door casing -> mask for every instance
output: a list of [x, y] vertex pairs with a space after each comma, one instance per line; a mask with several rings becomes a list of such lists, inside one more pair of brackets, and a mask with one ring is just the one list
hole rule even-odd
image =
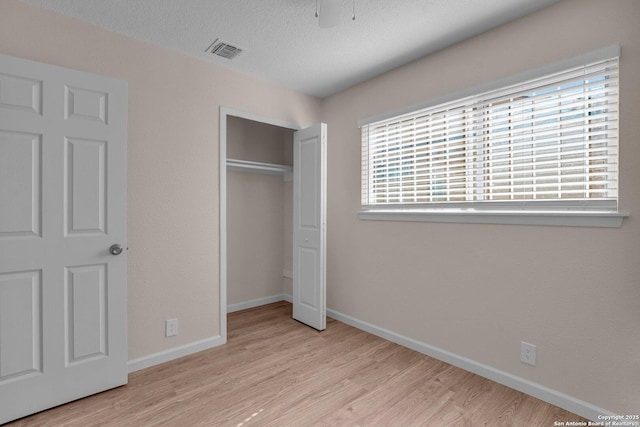
[[219, 323], [221, 332], [222, 342], [226, 344], [227, 338], [227, 164], [227, 117], [231, 116], [280, 127], [297, 131], [301, 130], [300, 126], [294, 123], [245, 112], [221, 106], [219, 116], [219, 126], [220, 132], [219, 139], [220, 143], [219, 158], [219, 198], [220, 202], [219, 221], [220, 225], [219, 232], [219, 249], [220, 253], [219, 260], [219, 269], [220, 273], [219, 277], [220, 287], [219, 297], [220, 305], [219, 311], [220, 315]]

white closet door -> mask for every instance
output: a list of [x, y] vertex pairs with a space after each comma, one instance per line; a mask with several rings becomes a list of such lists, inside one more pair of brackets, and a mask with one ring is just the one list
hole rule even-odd
[[0, 54], [0, 423], [127, 383], [126, 292], [126, 250], [115, 256], [117, 243], [126, 249], [126, 144], [127, 82], [11, 57]]
[[326, 124], [322, 123], [296, 132], [294, 136], [294, 190], [293, 201], [294, 211], [293, 266], [294, 270], [293, 289], [293, 318], [318, 330], [326, 329], [326, 139]]

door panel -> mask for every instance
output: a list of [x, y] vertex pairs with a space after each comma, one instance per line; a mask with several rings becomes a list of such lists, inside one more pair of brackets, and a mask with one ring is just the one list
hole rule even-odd
[[107, 321], [106, 284], [106, 264], [67, 268], [66, 275], [66, 293], [68, 297], [66, 315], [68, 350], [67, 364], [78, 363], [90, 358], [107, 356], [107, 333], [106, 329]]
[[22, 376], [41, 372], [42, 366], [41, 354], [42, 340], [41, 315], [41, 271], [25, 271], [21, 272], [0, 274], [0, 382], [17, 379]]
[[29, 133], [0, 131], [0, 201], [12, 200], [12, 203], [4, 203], [0, 212], [0, 238], [40, 236], [41, 214], [40, 204], [41, 200], [41, 135]]
[[294, 136], [294, 239], [293, 243], [294, 253], [293, 266], [294, 270], [293, 287], [293, 318], [319, 330], [326, 328], [326, 253], [326, 124], [319, 124], [309, 128], [297, 131]]
[[117, 257], [109, 254], [110, 245], [117, 243], [126, 248], [126, 139], [127, 93], [126, 82], [8, 56], [0, 54], [0, 424], [60, 404], [127, 383], [126, 302], [126, 251]]
[[300, 181], [300, 227], [306, 229], [317, 232], [320, 226], [319, 221], [319, 208], [320, 198], [319, 194], [320, 189], [316, 182], [319, 176], [318, 173], [319, 168], [318, 161], [318, 150], [316, 137], [301, 140], [298, 145], [300, 153], [299, 159], [300, 169], [299, 173]]
[[108, 94], [104, 92], [91, 90], [85, 88], [65, 86], [65, 119], [72, 119], [94, 121], [108, 125], [107, 119], [108, 103], [107, 105]]
[[7, 74], [0, 72], [0, 105], [6, 109], [10, 109], [30, 113], [41, 115], [42, 111], [42, 80], [28, 78], [20, 76]]
[[67, 235], [90, 234], [94, 233], [104, 235], [106, 231], [105, 222], [107, 216], [106, 207], [106, 153], [107, 141], [100, 141], [66, 138], [65, 151], [66, 151], [65, 174], [66, 183], [65, 190], [65, 211], [67, 230]]
[[318, 252], [316, 249], [304, 247], [299, 247], [299, 258], [300, 266], [299, 270], [300, 276], [300, 282], [308, 285], [304, 286], [300, 286], [300, 295], [298, 300], [297, 298], [298, 303], [310, 309], [314, 310], [318, 305], [318, 296], [317, 288], [319, 284], [318, 281]]

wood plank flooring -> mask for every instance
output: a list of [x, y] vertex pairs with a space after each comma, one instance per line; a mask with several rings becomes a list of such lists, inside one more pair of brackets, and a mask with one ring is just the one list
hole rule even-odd
[[130, 374], [128, 385], [36, 414], [11, 423], [6, 426], [234, 426], [476, 426], [553, 426], [555, 421], [587, 421], [578, 416], [473, 374], [356, 329], [332, 319], [327, 319], [327, 330], [318, 332], [291, 319], [291, 304], [281, 302], [230, 314], [228, 318], [228, 344]]

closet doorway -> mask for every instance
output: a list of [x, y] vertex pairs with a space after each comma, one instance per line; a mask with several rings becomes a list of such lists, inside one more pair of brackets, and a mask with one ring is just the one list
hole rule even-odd
[[326, 266], [326, 124], [319, 124], [303, 130], [294, 124], [221, 107], [220, 114], [220, 315], [221, 333], [225, 341], [227, 331], [226, 316], [228, 311], [235, 311], [281, 300], [290, 300], [293, 304], [293, 318], [319, 330], [325, 329], [326, 303], [325, 270]]

